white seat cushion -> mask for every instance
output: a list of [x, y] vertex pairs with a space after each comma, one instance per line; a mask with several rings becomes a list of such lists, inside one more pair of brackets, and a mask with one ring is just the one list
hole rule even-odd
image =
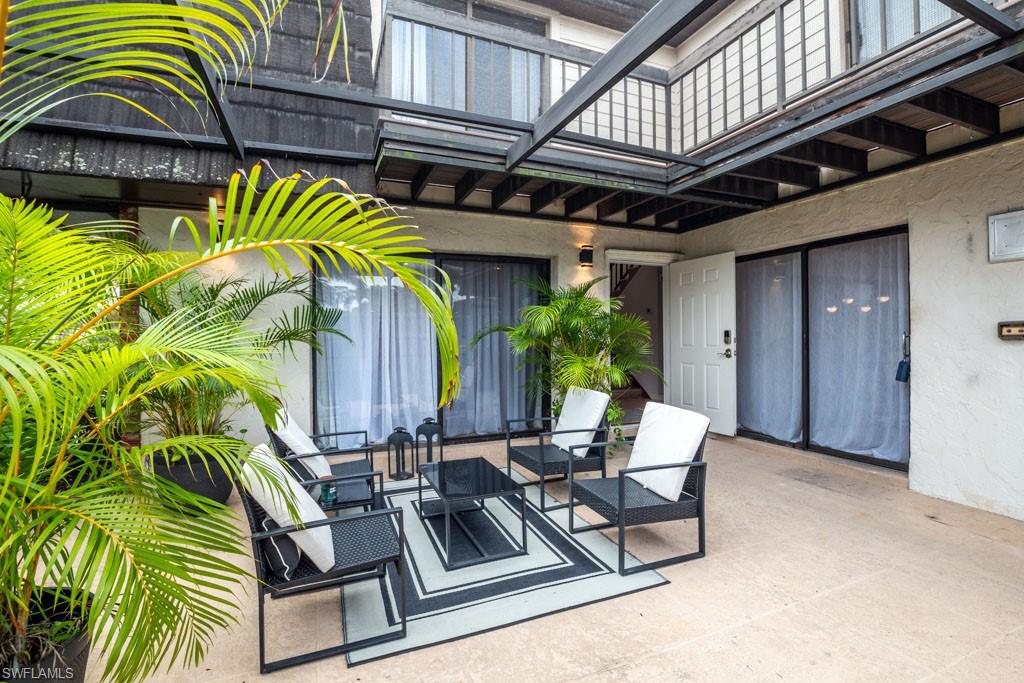
[[[707, 417], [699, 413], [654, 402], [647, 402], [630, 457], [627, 468], [688, 462], [692, 461], [706, 434], [710, 421]], [[667, 468], [647, 472], [626, 474], [646, 488], [668, 500], [675, 501], [679, 498], [689, 468]]]
[[[313, 441], [291, 416], [288, 412], [282, 409], [278, 415], [278, 426], [274, 427], [274, 432], [294, 454], [302, 454], [319, 453], [320, 450]], [[302, 459], [307, 468], [313, 471], [317, 478], [333, 475], [329, 463], [324, 455], [315, 455], [315, 456]]]
[[[253, 498], [279, 527], [291, 526], [298, 521], [307, 523], [327, 519], [325, 513], [287, 470], [283, 462], [273, 454], [265, 443], [254, 447], [242, 469], [245, 487]], [[329, 571], [335, 564], [332, 535], [327, 525], [316, 528], [293, 532], [288, 535], [321, 571]], [[270, 488], [258, 477], [251, 463], [260, 464], [262, 472], [272, 472], [274, 478], [294, 502], [299, 519], [295, 521], [289, 513], [285, 498], [280, 491]]]
[[[591, 430], [551, 436], [551, 443], [567, 453], [571, 446], [584, 444], [593, 442], [596, 433], [607, 411], [610, 398], [608, 394], [592, 390], [575, 388], [568, 391], [559, 417], [553, 431], [574, 430]], [[587, 449], [578, 449], [572, 453], [577, 457], [587, 456]]]

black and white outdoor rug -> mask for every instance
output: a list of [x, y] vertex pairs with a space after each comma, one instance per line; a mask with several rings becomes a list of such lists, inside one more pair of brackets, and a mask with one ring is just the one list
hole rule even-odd
[[[416, 485], [414, 480], [385, 485], [385, 504], [404, 509], [407, 556], [406, 587], [409, 613], [407, 637], [347, 654], [350, 666], [468, 636], [667, 583], [655, 570], [622, 577], [617, 572], [617, 545], [598, 531], [569, 534], [567, 508], [545, 514], [540, 512], [538, 487], [527, 486], [527, 554], [446, 572], [438, 549], [443, 546], [443, 532], [438, 522], [421, 523], [416, 510]], [[390, 571], [386, 579], [349, 584], [343, 589], [342, 604], [346, 640], [350, 641], [397, 630], [397, 577]], [[518, 542], [521, 532], [518, 498], [488, 499], [485, 511], [470, 514], [477, 518], [467, 520], [478, 537], [489, 540], [498, 551], [513, 538]], [[453, 556], [474, 551], [466, 540], [453, 535]], [[424, 500], [436, 498], [424, 479]], [[638, 561], [627, 553], [627, 566]]]

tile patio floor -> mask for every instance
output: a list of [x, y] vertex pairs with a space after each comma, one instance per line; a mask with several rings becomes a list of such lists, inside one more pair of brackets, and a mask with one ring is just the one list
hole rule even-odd
[[[274, 683], [361, 681], [824, 681], [1024, 681], [1024, 523], [908, 492], [903, 475], [744, 440], [720, 439], [708, 443], [708, 557], [661, 570], [672, 584], [347, 670], [342, 657], [261, 677], [257, 673], [256, 601], [254, 595], [242, 596], [243, 615], [240, 624], [220, 638], [200, 671], [176, 672], [153, 680], [223, 682], [266, 680]], [[270, 657], [282, 656], [289, 641], [319, 640], [322, 647], [339, 639], [337, 596], [324, 593], [269, 605], [278, 632], [269, 636]], [[671, 523], [629, 531], [629, 548], [648, 560], [694, 542], [695, 524]], [[446, 448], [447, 457], [486, 455], [504, 463], [504, 442]], [[612, 460], [612, 471], [626, 462], [625, 452]], [[551, 489], [556, 496], [564, 496], [564, 484]]]

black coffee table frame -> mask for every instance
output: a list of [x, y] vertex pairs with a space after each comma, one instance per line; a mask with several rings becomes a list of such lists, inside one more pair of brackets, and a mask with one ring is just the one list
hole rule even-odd
[[[526, 494], [522, 485], [516, 483], [506, 474], [482, 458], [475, 458], [422, 464], [418, 469], [418, 514], [422, 522], [439, 517], [444, 517], [444, 548], [441, 557], [444, 568], [448, 571], [527, 554]], [[513, 546], [511, 550], [497, 553], [488, 552], [460, 517], [467, 512], [481, 512], [485, 510], [485, 500], [492, 498], [508, 498], [519, 497], [519, 514], [521, 522], [521, 540], [517, 543], [510, 529], [495, 520], [507, 534], [508, 541]], [[466, 460], [479, 460], [483, 468], [493, 470], [489, 475], [504, 478], [503, 484], [511, 487], [503, 490], [487, 490], [483, 488], [457, 493], [444, 493], [441, 486], [433, 478], [439, 470], [449, 467], [458, 467], [468, 464]], [[451, 526], [453, 519], [479, 554], [481, 558], [454, 562], [450, 562], [452, 530]], [[428, 483], [437, 496], [436, 500], [423, 500], [423, 480], [425, 471]]]

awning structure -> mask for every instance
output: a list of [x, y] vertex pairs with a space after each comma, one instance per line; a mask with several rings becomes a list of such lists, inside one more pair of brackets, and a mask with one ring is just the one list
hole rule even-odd
[[[263, 74], [222, 83], [206, 70], [207, 87], [216, 95], [213, 110], [221, 135], [181, 134], [141, 127], [101, 125], [58, 119], [38, 120], [32, 127], [53, 132], [226, 151], [240, 159], [260, 155], [338, 163], [373, 164], [379, 193], [399, 203], [683, 233], [736, 216], [1020, 137], [1024, 128], [1005, 108], [1024, 99], [1024, 37], [1020, 21], [1024, 8], [1018, 3], [999, 9], [981, 0], [941, 0], [965, 18], [892, 54], [835, 75], [802, 95], [681, 154], [613, 141], [566, 130], [571, 122], [663, 46], [707, 21], [726, 4], [719, 0], [660, 0], [532, 123], [386, 97], [363, 89]], [[293, 144], [248, 131], [236, 110], [248, 92], [285, 98], [311, 108], [354, 107], [378, 113], [373, 140], [356, 150]], [[881, 149], [891, 151], [885, 163], [871, 163], [868, 152]]]

